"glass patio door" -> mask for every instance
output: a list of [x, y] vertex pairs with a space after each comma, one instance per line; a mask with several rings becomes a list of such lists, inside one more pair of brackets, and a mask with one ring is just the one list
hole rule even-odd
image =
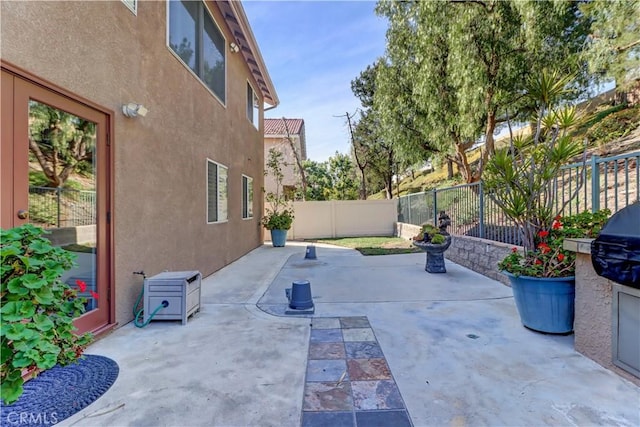
[[3, 130], [2, 135], [2, 227], [6, 228], [28, 223], [41, 227], [49, 232], [47, 236], [52, 242], [75, 255], [77, 265], [61, 277], [62, 281], [79, 290], [79, 295], [86, 298], [86, 313], [74, 321], [79, 332], [98, 331], [110, 323], [108, 273], [109, 269], [108, 214], [108, 176], [109, 170], [107, 140], [108, 117], [103, 113], [3, 70], [2, 75]]

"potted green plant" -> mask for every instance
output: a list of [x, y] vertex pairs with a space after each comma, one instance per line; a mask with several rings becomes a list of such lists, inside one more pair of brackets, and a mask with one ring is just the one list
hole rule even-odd
[[[565, 237], [590, 237], [607, 216], [606, 211], [590, 217], [588, 212], [577, 218], [562, 218], [563, 209], [573, 199], [583, 182], [578, 183], [577, 187], [569, 190], [555, 188], [555, 183], [562, 166], [585, 151], [583, 144], [568, 135], [567, 129], [577, 121], [576, 109], [572, 107], [553, 108], [571, 83], [571, 77], [562, 77], [557, 73], [545, 71], [529, 80], [527, 96], [536, 107], [537, 114], [533, 134], [528, 137], [510, 137], [510, 146], [497, 150], [487, 164], [483, 179], [486, 192], [508, 218], [512, 220], [521, 232], [523, 252], [515, 248], [497, 267], [509, 278], [522, 323], [530, 329], [550, 333], [570, 333], [573, 329], [573, 322], [575, 287], [575, 256], [562, 248]], [[587, 227], [592, 220], [597, 220], [597, 224]], [[558, 199], [564, 190], [570, 193]]]
[[[0, 230], [1, 286], [0, 290], [2, 326], [0, 330], [0, 349], [2, 354], [0, 375], [1, 397], [5, 404], [12, 404], [22, 395], [24, 379], [41, 371], [52, 368], [57, 364], [64, 365], [77, 361], [92, 338], [91, 334], [75, 335], [73, 321], [85, 311], [86, 298], [79, 298], [77, 290], [59, 280], [63, 273], [74, 266], [74, 256], [61, 248], [52, 246], [51, 242], [43, 236], [45, 232], [40, 228], [27, 224], [7, 230]], [[79, 280], [77, 285], [80, 290], [87, 285]]]
[[282, 152], [275, 149], [276, 148], [270, 148], [266, 165], [265, 176], [271, 175], [274, 179], [275, 185], [274, 191], [266, 192], [266, 200], [268, 204], [264, 215], [261, 220], [262, 225], [271, 232], [271, 239], [273, 247], [285, 247], [286, 241], [287, 231], [291, 228], [294, 217], [293, 209], [290, 203], [284, 195], [283, 186], [284, 173], [282, 169], [285, 164]]
[[439, 229], [433, 225], [428, 223], [421, 224], [421, 231], [415, 236], [411, 239], [415, 242], [424, 243], [429, 243], [435, 245], [440, 245], [444, 244], [447, 240], [448, 234], [441, 233]]
[[426, 261], [425, 270], [430, 273], [446, 273], [446, 269], [444, 259], [444, 253], [449, 247], [451, 243], [451, 237], [446, 229], [450, 224], [449, 216], [442, 210], [439, 215], [439, 227], [426, 223], [422, 224], [421, 230], [417, 235], [413, 237], [413, 244], [417, 247], [426, 252]]

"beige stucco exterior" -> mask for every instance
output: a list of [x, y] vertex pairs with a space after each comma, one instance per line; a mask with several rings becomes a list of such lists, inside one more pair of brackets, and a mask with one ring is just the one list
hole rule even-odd
[[[282, 186], [300, 186], [301, 182], [295, 155], [290, 144], [285, 137], [269, 137], [265, 136], [264, 141], [264, 150], [265, 162], [268, 157], [269, 151], [273, 148], [283, 153], [283, 160], [282, 171], [284, 176]], [[275, 181], [272, 175], [268, 174], [265, 177], [264, 187], [266, 192], [275, 192], [276, 188]], [[292, 135], [291, 138], [299, 153], [300, 151], [300, 139], [299, 135]]]
[[612, 312], [613, 282], [596, 274], [593, 267], [591, 257], [591, 239], [567, 239], [564, 243], [564, 248], [576, 252], [575, 322], [574, 320], [575, 349], [604, 367], [640, 386], [640, 378], [614, 365], [612, 351], [612, 326], [614, 321]]
[[[198, 270], [207, 276], [260, 245], [263, 239], [259, 221], [263, 206], [262, 196], [264, 151], [262, 128], [256, 129], [246, 117], [247, 81], [255, 88], [260, 87], [250, 72], [242, 55], [230, 52], [228, 45], [234, 39], [215, 2], [208, 2], [208, 7], [227, 41], [226, 105], [222, 104], [172, 52], [167, 45], [167, 3], [163, 1], [139, 1], [136, 16], [120, 1], [46, 2], [1, 2], [1, 59], [109, 111], [113, 132], [112, 137], [112, 284], [115, 288], [115, 319], [120, 325], [132, 320], [132, 307], [142, 286], [142, 279], [131, 272], [143, 270], [150, 276], [166, 270]], [[208, 158], [228, 167], [228, 222], [206, 224], [206, 162]], [[242, 219], [242, 174], [254, 179], [253, 219]], [[126, 118], [121, 111], [121, 104], [130, 102], [142, 103], [149, 111], [146, 117]]]

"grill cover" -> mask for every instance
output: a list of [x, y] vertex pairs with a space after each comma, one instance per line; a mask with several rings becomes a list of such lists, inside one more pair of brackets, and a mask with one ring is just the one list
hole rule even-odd
[[591, 256], [593, 266], [597, 274], [618, 283], [640, 289], [640, 202], [636, 202], [617, 212], [606, 223], [598, 236], [591, 244]]

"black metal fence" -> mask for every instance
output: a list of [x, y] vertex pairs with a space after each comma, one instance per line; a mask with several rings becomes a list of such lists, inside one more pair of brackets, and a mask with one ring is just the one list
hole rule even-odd
[[[425, 223], [437, 224], [438, 211], [446, 211], [452, 222], [450, 230], [453, 234], [472, 236], [517, 245], [521, 244], [520, 229], [503, 214], [501, 210], [484, 190], [482, 182], [478, 182], [403, 196], [398, 199], [398, 221], [418, 225]], [[640, 200], [640, 151], [629, 154], [604, 158], [593, 155], [588, 163], [578, 163], [564, 166], [560, 175], [553, 183], [556, 193], [556, 208], [565, 205], [564, 215], [571, 215], [588, 210], [595, 211], [605, 208], [615, 212], [635, 202]]]
[[96, 198], [95, 191], [77, 190], [62, 188], [55, 188], [31, 186], [29, 189], [29, 217], [31, 223], [46, 228], [50, 228], [71, 227], [85, 225], [91, 225], [96, 223]]

